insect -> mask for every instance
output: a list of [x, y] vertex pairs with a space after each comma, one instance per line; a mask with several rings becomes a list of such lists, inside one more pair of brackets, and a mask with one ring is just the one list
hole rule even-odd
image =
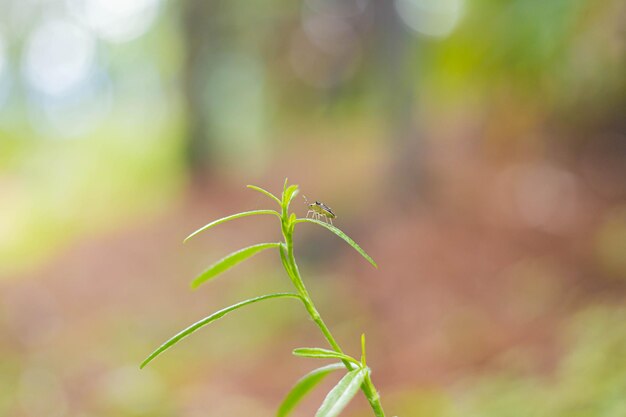
[[328, 221], [332, 226], [332, 219], [338, 217], [333, 213], [332, 209], [323, 203], [316, 201], [310, 204], [305, 196], [303, 196], [307, 205], [309, 209], [306, 216], [308, 219], [309, 214], [312, 214], [312, 218], [320, 220], [323, 218]]

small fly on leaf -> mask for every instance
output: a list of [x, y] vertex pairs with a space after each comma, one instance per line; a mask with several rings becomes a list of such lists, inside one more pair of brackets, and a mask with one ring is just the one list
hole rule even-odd
[[338, 217], [333, 213], [332, 209], [323, 203], [316, 200], [314, 203], [309, 203], [306, 197], [303, 196], [307, 205], [309, 209], [306, 216], [308, 218], [310, 213], [312, 214], [312, 218], [320, 220], [324, 219], [332, 224], [332, 219]]

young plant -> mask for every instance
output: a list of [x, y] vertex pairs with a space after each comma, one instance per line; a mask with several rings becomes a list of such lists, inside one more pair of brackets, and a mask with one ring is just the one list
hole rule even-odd
[[317, 348], [299, 348], [294, 350], [293, 355], [312, 358], [337, 359], [337, 363], [317, 368], [300, 379], [284, 399], [277, 412], [277, 417], [287, 417], [298, 403], [329, 373], [342, 369], [347, 371], [345, 375], [329, 393], [316, 413], [316, 417], [337, 417], [360, 389], [366, 397], [376, 417], [385, 417], [378, 393], [372, 382], [370, 370], [366, 364], [365, 335], [361, 335], [361, 358], [358, 360], [344, 353], [319, 314], [305, 286], [294, 257], [293, 236], [297, 223], [313, 223], [330, 230], [350, 245], [375, 267], [376, 263], [362, 248], [338, 228], [319, 220], [308, 218], [299, 218], [293, 213], [289, 214], [289, 205], [298, 193], [298, 185], [290, 185], [285, 181], [281, 199], [260, 187], [247, 185], [252, 189], [262, 193], [277, 203], [281, 211], [269, 210], [257, 210], [239, 213], [216, 220], [202, 227], [187, 237], [186, 241], [200, 233], [222, 223], [242, 217], [263, 214], [273, 215], [280, 219], [283, 238], [282, 242], [256, 244], [232, 253], [216, 262], [193, 280], [191, 287], [195, 288], [237, 264], [261, 251], [272, 248], [278, 249], [282, 263], [295, 288], [295, 292], [268, 294], [246, 300], [220, 310], [186, 328], [165, 342], [147, 357], [140, 365], [141, 369], [162, 353], [184, 338], [206, 325], [241, 307], [269, 299], [280, 298], [292, 298], [301, 301], [311, 318], [320, 329], [331, 349]]

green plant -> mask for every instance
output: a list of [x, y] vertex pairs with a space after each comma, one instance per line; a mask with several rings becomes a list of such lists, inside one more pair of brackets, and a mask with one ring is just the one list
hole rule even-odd
[[277, 417], [286, 417], [304, 396], [309, 392], [328, 374], [339, 369], [346, 369], [347, 373], [328, 394], [317, 412], [315, 417], [336, 417], [361, 388], [376, 416], [385, 417], [378, 393], [371, 380], [371, 374], [366, 362], [365, 335], [361, 335], [361, 358], [358, 360], [344, 353], [319, 314], [304, 284], [294, 257], [293, 236], [296, 224], [305, 222], [317, 224], [336, 234], [358, 251], [366, 260], [376, 267], [374, 260], [350, 238], [338, 228], [318, 220], [307, 218], [299, 218], [293, 213], [289, 213], [290, 203], [298, 193], [298, 185], [289, 185], [285, 180], [281, 199], [259, 187], [249, 185], [248, 187], [264, 194], [276, 202], [281, 208], [280, 212], [273, 210], [258, 210], [239, 213], [216, 220], [195, 231], [185, 241], [202, 232], [224, 222], [247, 216], [264, 214], [275, 215], [280, 219], [284, 241], [276, 243], [264, 243], [251, 246], [232, 253], [213, 264], [191, 283], [194, 288], [259, 252], [271, 248], [278, 248], [282, 263], [296, 290], [292, 293], [278, 293], [265, 295], [243, 301], [221, 310], [197, 322], [178, 333], [159, 347], [142, 362], [141, 368], [182, 339], [204, 326], [243, 306], [274, 298], [293, 298], [301, 301], [309, 315], [318, 327], [332, 349], [312, 348], [300, 348], [293, 351], [294, 355], [303, 357], [336, 359], [340, 362], [315, 369], [299, 380], [286, 397], [278, 409]]

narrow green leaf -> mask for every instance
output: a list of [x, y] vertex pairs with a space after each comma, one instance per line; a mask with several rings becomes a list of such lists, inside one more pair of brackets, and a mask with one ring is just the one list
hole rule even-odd
[[291, 267], [287, 259], [287, 250], [284, 244], [282, 242], [280, 246], [280, 250], [281, 262], [282, 262], [284, 267], [290, 278], [294, 284], [298, 288], [299, 286], [297, 278], [296, 279], [297, 276]]
[[338, 359], [352, 362], [356, 364], [360, 367], [361, 363], [348, 355], [331, 350], [327, 349], [319, 348], [298, 348], [293, 350], [293, 355], [302, 357], [321, 358], [334, 358]]
[[365, 339], [365, 335], [364, 332], [361, 336], [361, 346], [362, 350], [361, 361], [362, 366], [365, 367], [366, 365], [366, 354]]
[[193, 280], [191, 284], [192, 288], [196, 288], [203, 283], [259, 252], [266, 249], [280, 246], [280, 243], [260, 243], [262, 244], [253, 245], [232, 253], [216, 262], [207, 269], [200, 275]]
[[184, 239], [184, 242], [186, 242], [193, 237], [198, 234], [208, 229], [225, 222], [239, 218], [253, 215], [264, 214], [270, 214], [275, 215], [280, 218], [280, 214], [274, 210], [253, 210], [232, 215], [218, 219], [207, 224], [194, 232]]
[[315, 417], [336, 417], [347, 405], [354, 396], [355, 396], [369, 371], [366, 367], [348, 372], [329, 393], [316, 413]]
[[301, 218], [295, 221], [299, 223], [305, 222], [314, 223], [324, 227], [334, 233], [345, 241], [361, 254], [365, 259], [375, 267], [378, 268], [376, 263], [364, 250], [342, 231], [336, 227], [332, 225], [322, 221], [314, 219], [308, 218]]
[[294, 298], [301, 299], [300, 295], [292, 293], [275, 293], [273, 294], [265, 295], [249, 299], [230, 306], [218, 311], [186, 328], [165, 342], [153, 352], [141, 363], [140, 368], [144, 367], [155, 358], [181, 340], [202, 327], [222, 317], [232, 311], [247, 305], [261, 301], [274, 298]]
[[288, 207], [290, 204], [293, 198], [297, 195], [299, 191], [298, 189], [298, 185], [293, 184], [295, 185], [292, 185], [287, 188], [283, 197], [283, 204], [284, 204]]
[[253, 185], [247, 185], [247, 188], [249, 188], [257, 191], [276, 201], [280, 206], [281, 204], [281, 203], [280, 199], [268, 191], [260, 187]]
[[345, 369], [345, 365], [342, 363], [336, 363], [313, 370], [297, 381], [294, 386], [284, 399], [277, 412], [277, 417], [287, 417], [300, 401], [316, 386], [330, 373], [336, 370]]

